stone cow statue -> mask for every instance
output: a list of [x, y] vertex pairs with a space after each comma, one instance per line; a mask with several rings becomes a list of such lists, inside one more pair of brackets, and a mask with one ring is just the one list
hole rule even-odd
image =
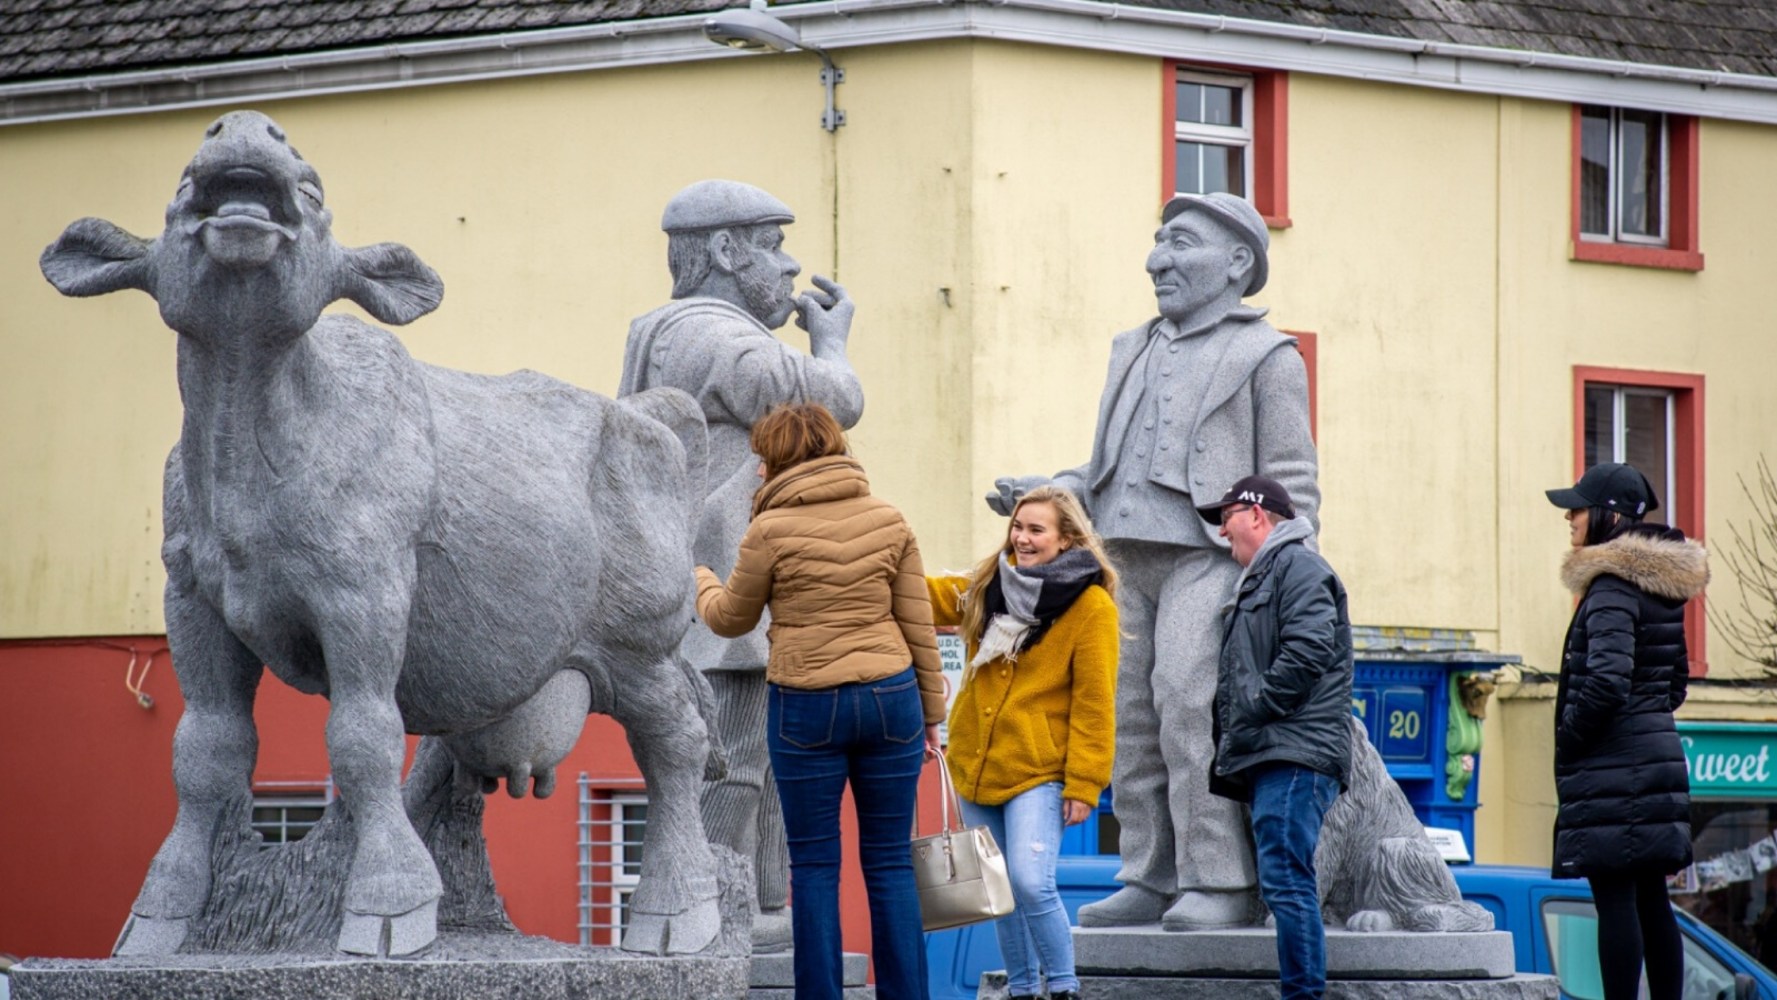
[[667, 389], [616, 402], [530, 371], [492, 378], [419, 364], [389, 332], [322, 308], [344, 297], [385, 323], [405, 324], [434, 309], [443, 295], [440, 279], [407, 248], [393, 243], [347, 250], [334, 240], [319, 178], [267, 116], [239, 110], [211, 124], [167, 211], [165, 232], [147, 242], [97, 218], [75, 221], [41, 257], [42, 272], [63, 293], [80, 297], [133, 288], [149, 293], [178, 337], [177, 375], [184, 406], [182, 433], [165, 466], [166, 627], [186, 708], [175, 733], [176, 822], [154, 859], [116, 948], [118, 955], [177, 951], [212, 890], [212, 832], [249, 792], [258, 744], [251, 708], [262, 669], [332, 702], [325, 735], [335, 782], [355, 835], [337, 947], [358, 954], [411, 954], [435, 940], [441, 876], [402, 807], [403, 732], [442, 737], [463, 776], [545, 796], [589, 709], [621, 722], [652, 797], [642, 868], [624, 948], [654, 952], [695, 953], [719, 932], [717, 865], [701, 829], [697, 803], [707, 764], [716, 766], [707, 730], [708, 704], [673, 653], [691, 619], [691, 535], [706, 438], [692, 399]]

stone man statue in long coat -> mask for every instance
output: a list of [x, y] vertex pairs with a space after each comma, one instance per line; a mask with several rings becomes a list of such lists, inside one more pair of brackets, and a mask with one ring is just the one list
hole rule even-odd
[[[1317, 460], [1308, 417], [1306, 369], [1292, 338], [1280, 334], [1240, 300], [1261, 290], [1268, 276], [1268, 231], [1260, 214], [1243, 199], [1227, 194], [1177, 197], [1167, 204], [1147, 263], [1161, 315], [1115, 337], [1090, 462], [1053, 477], [1083, 500], [1122, 576], [1118, 600], [1123, 635], [1118, 682], [1114, 806], [1121, 828], [1121, 890], [1078, 911], [1083, 927], [1160, 923], [1171, 931], [1247, 924], [1257, 911], [1255, 862], [1238, 805], [1207, 790], [1213, 753], [1212, 718], [1220, 634], [1219, 613], [1241, 568], [1227, 555], [1227, 543], [1194, 514], [1193, 502], [1211, 502], [1244, 475], [1265, 475], [1285, 485], [1300, 511], [1318, 526]], [[1005, 514], [1012, 499], [1041, 479], [999, 479], [988, 504]]]
[[[673, 280], [672, 301], [632, 322], [618, 396], [667, 385], [686, 391], [698, 401], [708, 426], [709, 452], [702, 521], [695, 542], [695, 560], [725, 578], [732, 569], [760, 479], [748, 440], [752, 424], [780, 403], [815, 402], [826, 406], [846, 429], [856, 425], [863, 407], [862, 387], [845, 354], [854, 306], [841, 287], [816, 275], [817, 290], [796, 298], [791, 284], [801, 267], [783, 249], [783, 226], [795, 220], [787, 205], [757, 187], [728, 180], [705, 180], [687, 187], [667, 203], [661, 227], [668, 235], [668, 266]], [[709, 838], [755, 860], [758, 881], [755, 950], [776, 950], [789, 945], [788, 866], [782, 819], [765, 745], [767, 621], [737, 640], [719, 639], [700, 622], [693, 622], [680, 653], [709, 678], [717, 703], [717, 730], [730, 758], [726, 778], [706, 784], [700, 805]], [[793, 315], [809, 335], [810, 355], [795, 350], [772, 334]]]

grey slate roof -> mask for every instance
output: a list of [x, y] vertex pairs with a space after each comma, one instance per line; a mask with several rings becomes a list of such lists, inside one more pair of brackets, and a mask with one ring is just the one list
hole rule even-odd
[[1777, 0], [1133, 0], [1141, 6], [1197, 12], [1394, 37], [1765, 76], [1777, 76]]
[[[210, 63], [258, 57], [703, 12], [741, 3], [735, 0], [307, 0], [0, 0], [0, 81], [18, 81]], [[1122, 0], [1127, 4], [1398, 37], [1777, 77], [1777, 0]]]
[[560, 27], [706, 11], [730, 5], [724, 0], [411, 0], [0, 0], [0, 81], [96, 74], [458, 37]]

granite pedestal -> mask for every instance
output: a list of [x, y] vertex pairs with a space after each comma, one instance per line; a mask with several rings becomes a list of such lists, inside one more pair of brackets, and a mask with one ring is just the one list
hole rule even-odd
[[[1275, 933], [1267, 927], [1181, 933], [1164, 931], [1156, 925], [1119, 928], [1075, 928], [1074, 933], [1076, 965], [1084, 993], [1096, 1000], [1262, 1000], [1279, 997]], [[1327, 929], [1328, 1000], [1557, 1000], [1557, 982], [1550, 977], [1516, 974], [1511, 934], [1500, 931], [1469, 933], [1357, 933], [1331, 928]], [[979, 1000], [1007, 1000], [1004, 972], [984, 974], [978, 993]]]
[[[1327, 1000], [1558, 1000], [1560, 994], [1555, 978], [1538, 975], [1515, 975], [1506, 979], [1421, 981], [1389, 980], [1330, 980], [1326, 995]], [[1277, 1000], [1281, 992], [1277, 983], [1251, 979], [1209, 978], [1170, 978], [1081, 975], [1082, 993], [1094, 1000]], [[977, 1000], [1007, 1000], [1006, 973], [984, 973]]]
[[[1278, 973], [1275, 932], [1265, 927], [1178, 933], [1151, 926], [1120, 928], [1076, 928], [1073, 933], [1078, 971], [1083, 975], [1254, 978], [1275, 977]], [[1354, 932], [1328, 927], [1326, 936], [1328, 978], [1465, 980], [1509, 978], [1515, 971], [1512, 935], [1503, 931], [1466, 933]]]
[[746, 1000], [749, 995], [746, 957], [643, 956], [608, 948], [583, 948], [546, 939], [509, 934], [458, 934], [446, 932], [423, 955], [402, 959], [297, 956], [183, 955], [96, 960], [30, 959], [13, 969], [11, 987], [13, 1000], [320, 1000], [483, 1000], [490, 997], [523, 997], [527, 1000], [598, 1000], [621, 997], [625, 1000]]
[[[748, 1000], [794, 1000], [793, 952], [785, 952], [753, 955], [751, 961]], [[868, 957], [860, 953], [845, 953], [843, 957], [842, 976], [844, 1000], [875, 1000], [875, 987], [867, 985]]]

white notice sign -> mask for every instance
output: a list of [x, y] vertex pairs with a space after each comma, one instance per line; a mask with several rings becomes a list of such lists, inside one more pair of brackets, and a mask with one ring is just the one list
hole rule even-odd
[[1448, 863], [1465, 863], [1473, 860], [1466, 846], [1462, 833], [1458, 830], [1425, 826], [1425, 831], [1428, 838], [1443, 860]]
[[[942, 672], [946, 682], [946, 719], [962, 684], [965, 665], [965, 644], [955, 628], [946, 627], [937, 629], [937, 638]], [[940, 726], [940, 737], [943, 744], [948, 745], [947, 723]]]

